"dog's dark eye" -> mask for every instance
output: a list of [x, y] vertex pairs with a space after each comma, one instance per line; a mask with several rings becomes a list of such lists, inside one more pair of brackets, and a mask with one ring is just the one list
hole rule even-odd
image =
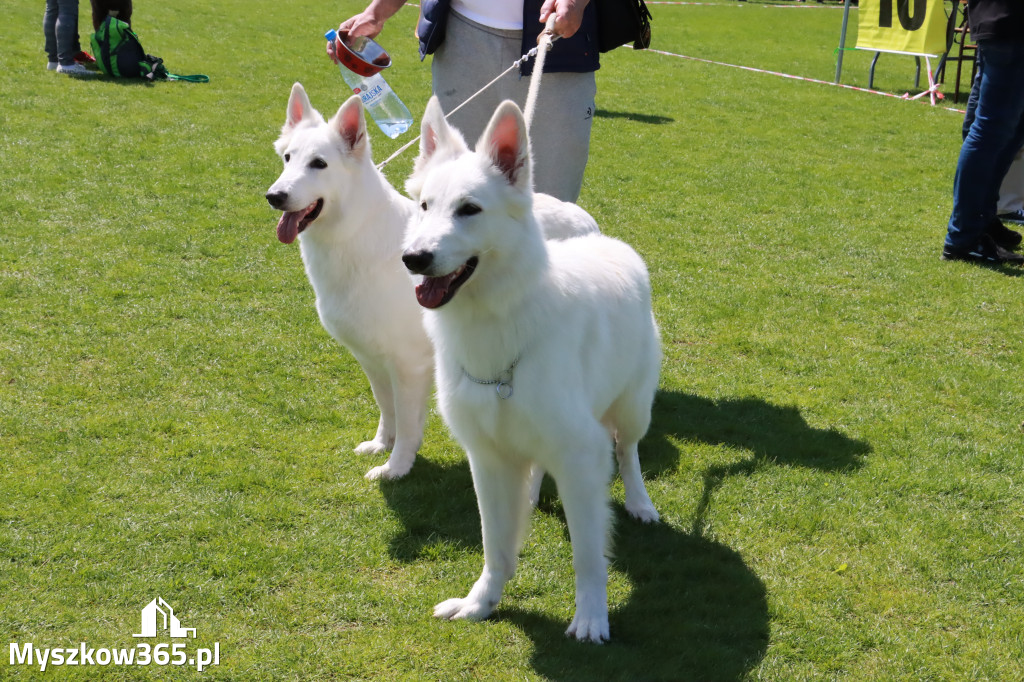
[[466, 217], [478, 214], [478, 213], [482, 212], [482, 208], [475, 203], [467, 202], [459, 207], [456, 211], [456, 216], [461, 217]]
[[314, 158], [309, 164], [309, 168], [319, 169], [323, 169], [327, 168], [327, 163], [324, 159], [320, 158]]
[[284, 160], [286, 163], [290, 161], [290, 154], [285, 154], [284, 156]]
[[423, 211], [426, 211], [427, 209], [427, 204], [424, 200], [420, 205], [420, 209]]

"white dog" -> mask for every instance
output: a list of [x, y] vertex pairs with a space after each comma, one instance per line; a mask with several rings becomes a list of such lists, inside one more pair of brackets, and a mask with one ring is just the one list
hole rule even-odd
[[[387, 462], [368, 471], [367, 478], [398, 478], [409, 472], [422, 439], [428, 400], [433, 381], [433, 351], [423, 327], [421, 308], [417, 305], [409, 276], [401, 262], [403, 237], [416, 203], [398, 193], [373, 164], [360, 97], [352, 96], [329, 122], [313, 109], [301, 84], [292, 87], [284, 126], [275, 147], [284, 162], [284, 171], [265, 196], [273, 207], [284, 212], [277, 227], [278, 238], [285, 244], [298, 240], [306, 271], [316, 295], [316, 306], [323, 326], [336, 340], [350, 349], [367, 375], [381, 415], [375, 439], [359, 444], [356, 453], [373, 454], [392, 450]], [[577, 206], [545, 196], [544, 230], [556, 238], [599, 231], [592, 217]], [[449, 154], [470, 153], [458, 133], [446, 125], [442, 132]], [[432, 108], [440, 115], [440, 106], [432, 99]]]
[[328, 123], [313, 107], [300, 83], [292, 87], [284, 127], [275, 147], [284, 162], [284, 171], [265, 195], [274, 208], [284, 211], [277, 228], [278, 239], [289, 244], [298, 237], [306, 272], [316, 294], [316, 307], [325, 330], [351, 351], [367, 375], [381, 415], [375, 438], [357, 446], [356, 453], [371, 454], [392, 450], [387, 463], [370, 469], [366, 478], [398, 478], [409, 472], [422, 439], [427, 407], [433, 383], [433, 354], [407, 272], [401, 262], [403, 236], [416, 204], [396, 191], [373, 165], [360, 97], [351, 96]]
[[424, 276], [416, 291], [435, 350], [439, 405], [443, 416], [468, 454], [481, 515], [485, 561], [482, 574], [465, 598], [445, 600], [434, 609], [437, 617], [483, 619], [492, 612], [515, 569], [529, 514], [529, 470], [534, 463], [554, 476], [564, 507], [572, 542], [576, 580], [576, 614], [566, 634], [596, 643], [608, 639], [606, 542], [610, 524], [609, 494], [613, 447], [625, 485], [627, 511], [644, 522], [659, 518], [643, 484], [636, 446], [647, 429], [659, 372], [660, 350], [651, 308], [648, 274], [640, 257], [624, 243], [596, 234], [545, 243], [534, 211], [529, 146], [523, 115], [512, 101], [501, 104], [473, 153], [452, 153], [439, 108], [426, 112], [423, 124], [439, 134], [420, 143], [425, 172], [418, 187], [419, 211], [407, 234], [403, 259], [410, 271]]

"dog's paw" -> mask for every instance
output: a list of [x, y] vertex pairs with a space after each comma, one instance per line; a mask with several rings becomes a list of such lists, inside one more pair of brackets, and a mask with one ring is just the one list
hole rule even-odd
[[586, 617], [577, 612], [572, 622], [566, 631], [567, 636], [572, 637], [582, 642], [590, 642], [598, 644], [608, 641], [610, 637], [608, 620], [606, 615], [602, 616]]
[[400, 467], [395, 467], [390, 460], [384, 464], [370, 469], [365, 475], [366, 480], [394, 480], [405, 476], [410, 470], [412, 466]]
[[625, 507], [631, 517], [644, 523], [654, 523], [658, 522], [660, 518], [659, 514], [652, 504], [646, 501], [638, 504], [631, 504], [628, 500]]
[[486, 619], [493, 610], [494, 606], [467, 598], [453, 598], [440, 603], [435, 606], [433, 613], [434, 617], [449, 620], [464, 619], [478, 621]]
[[354, 450], [355, 454], [366, 455], [370, 455], [377, 454], [388, 451], [390, 449], [384, 441], [375, 439], [376, 440], [367, 441], [360, 443]]

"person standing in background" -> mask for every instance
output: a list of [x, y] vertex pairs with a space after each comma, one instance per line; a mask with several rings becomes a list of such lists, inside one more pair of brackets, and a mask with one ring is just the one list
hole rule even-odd
[[81, 50], [78, 31], [78, 0], [46, 0], [43, 23], [44, 47], [48, 60], [47, 69], [70, 75], [89, 75], [93, 74], [78, 61], [94, 63], [92, 56]]
[[[969, 0], [968, 7], [971, 36], [978, 45], [979, 62], [976, 103], [965, 126], [966, 134], [959, 156], [954, 182], [953, 205], [942, 254], [943, 259], [995, 265], [1001, 264], [1024, 265], [1024, 256], [1010, 250], [1020, 244], [1020, 235], [1002, 225], [996, 217], [999, 188], [1017, 152], [1024, 143], [1024, 3], [1019, 0]], [[995, 230], [996, 223], [1004, 230]]]

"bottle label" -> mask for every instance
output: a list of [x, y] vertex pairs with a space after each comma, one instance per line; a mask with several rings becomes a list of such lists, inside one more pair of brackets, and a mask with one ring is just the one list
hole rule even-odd
[[385, 95], [384, 85], [380, 83], [366, 87], [362, 87], [358, 86], [353, 89], [354, 94], [359, 95], [364, 106], [368, 107], [372, 106]]

